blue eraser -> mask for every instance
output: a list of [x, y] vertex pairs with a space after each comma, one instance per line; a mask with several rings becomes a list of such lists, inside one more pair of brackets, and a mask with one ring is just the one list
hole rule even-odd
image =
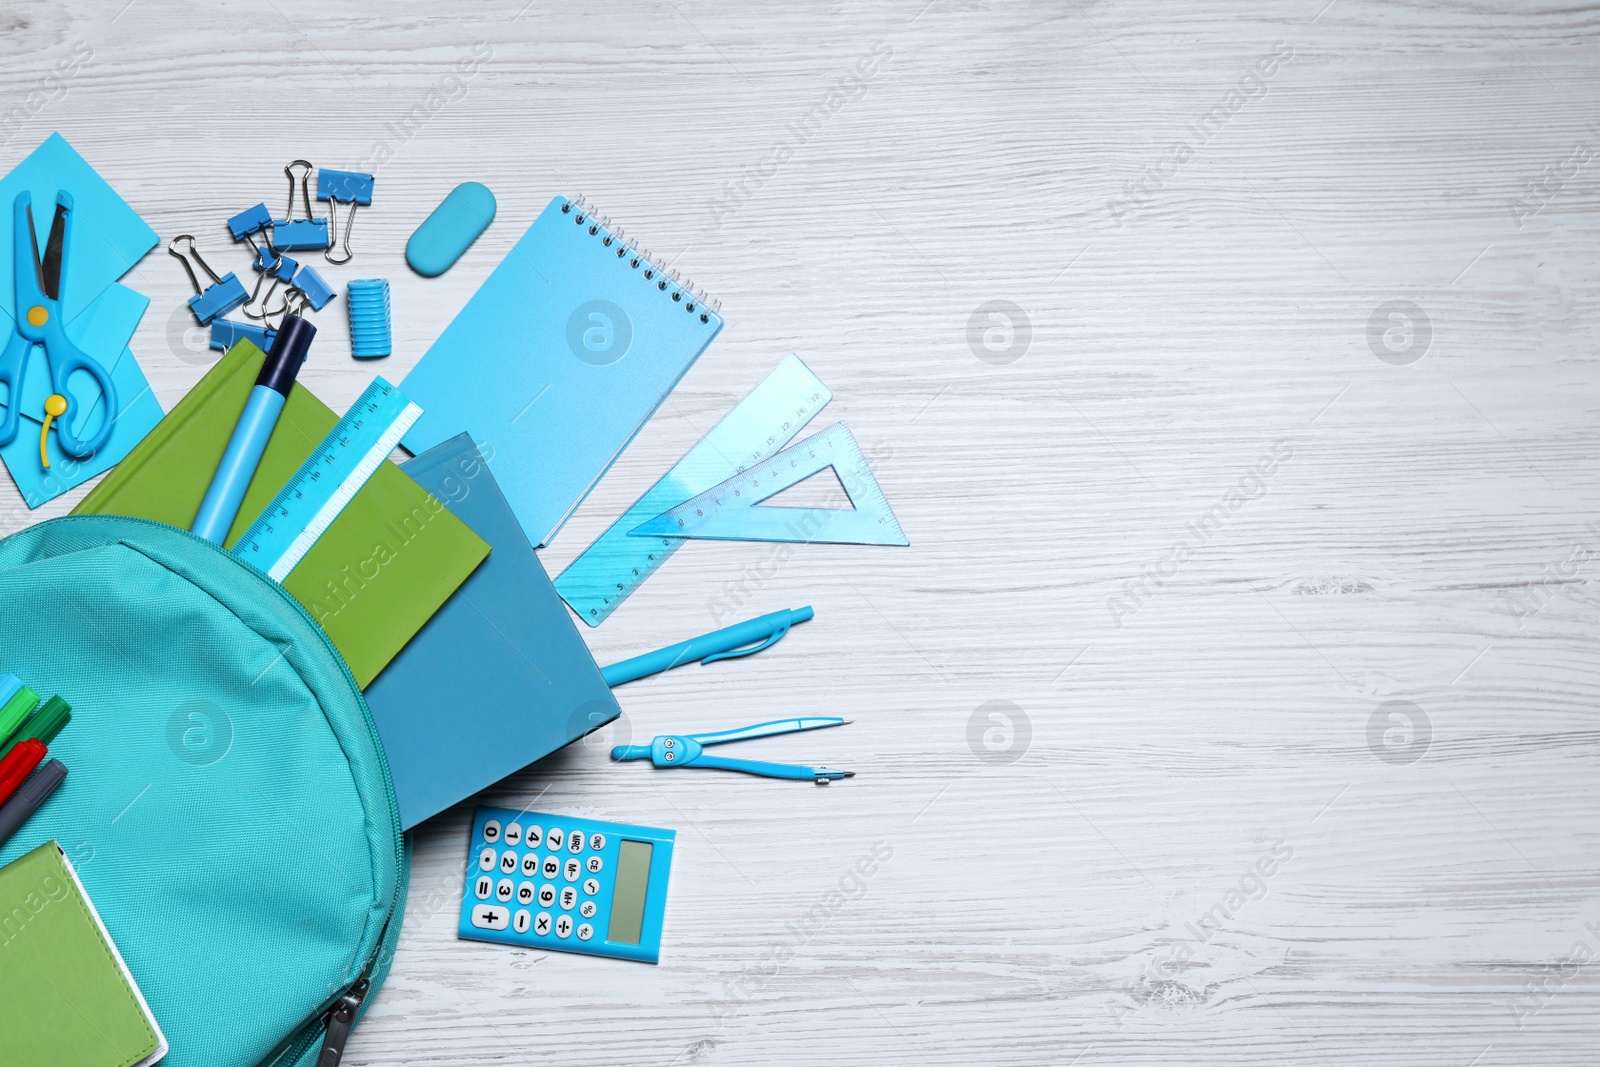
[[436, 276], [449, 269], [492, 222], [497, 208], [495, 197], [486, 186], [475, 182], [468, 182], [457, 186], [416, 230], [409, 240], [406, 249], [407, 263], [418, 273], [426, 277]]
[[314, 218], [295, 220], [273, 220], [272, 244], [276, 249], [293, 251], [298, 250], [322, 250], [330, 247], [330, 236], [327, 218]]
[[373, 191], [374, 177], [370, 174], [321, 168], [318, 174], [317, 200], [332, 200], [363, 205], [370, 205]]
[[227, 224], [235, 241], [255, 233], [272, 224], [271, 214], [263, 202], [230, 218]]
[[234, 273], [230, 272], [218, 282], [208, 287], [201, 293], [189, 299], [188, 304], [201, 325], [208, 325], [214, 319], [243, 305], [249, 298], [249, 294]]
[[276, 332], [259, 326], [222, 319], [214, 319], [211, 324], [209, 343], [211, 348], [223, 351], [227, 350], [240, 340], [249, 340], [264, 352], [270, 351]]
[[312, 266], [305, 265], [294, 275], [292, 284], [304, 292], [314, 310], [320, 310], [334, 297], [335, 292]]

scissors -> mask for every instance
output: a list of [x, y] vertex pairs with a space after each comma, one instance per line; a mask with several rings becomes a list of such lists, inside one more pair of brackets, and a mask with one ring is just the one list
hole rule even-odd
[[[69, 192], [58, 191], [54, 218], [41, 259], [31, 208], [31, 192], [23, 191], [15, 198], [13, 228], [15, 291], [15, 331], [0, 357], [0, 383], [7, 386], [6, 411], [0, 418], [0, 446], [11, 443], [18, 433], [24, 373], [34, 345], [43, 345], [50, 370], [53, 394], [47, 399], [40, 448], [42, 466], [50, 467], [45, 443], [53, 421], [62, 452], [79, 459], [88, 459], [105, 445], [112, 431], [117, 404], [115, 385], [108, 371], [79, 348], [67, 335], [61, 311], [63, 274], [74, 200]], [[85, 371], [95, 380], [104, 399], [105, 414], [101, 426], [89, 440], [80, 440], [72, 430], [68, 416], [74, 405], [67, 390], [68, 379], [77, 371]]]

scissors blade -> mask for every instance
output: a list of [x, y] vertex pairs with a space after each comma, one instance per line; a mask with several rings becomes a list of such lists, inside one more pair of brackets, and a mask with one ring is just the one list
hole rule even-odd
[[[55, 212], [45, 251], [40, 264], [40, 287], [51, 300], [59, 299], [62, 268], [64, 253], [64, 240], [67, 209], [66, 205], [58, 203]], [[36, 236], [35, 238], [35, 254], [37, 255]], [[30, 228], [32, 223], [30, 209]]]
[[[29, 263], [34, 273], [39, 289], [43, 291], [44, 285], [40, 263], [37, 238], [33, 215], [30, 202], [25, 208], [28, 222], [28, 233], [31, 250], [31, 255]], [[25, 251], [20, 247], [20, 233], [15, 238], [18, 246], [16, 250], [19, 262], [15, 265], [20, 269], [21, 265], [20, 260]]]

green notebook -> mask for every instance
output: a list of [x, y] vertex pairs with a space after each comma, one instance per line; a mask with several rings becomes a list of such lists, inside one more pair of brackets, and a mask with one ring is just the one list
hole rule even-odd
[[[392, 463], [385, 461], [283, 583], [328, 633], [364, 689], [489, 554], [489, 545]], [[192, 522], [266, 356], [252, 343], [240, 340], [116, 469], [89, 493], [72, 514], [104, 514], [148, 518], [186, 529]], [[301, 385], [295, 384], [225, 544], [231, 547], [338, 422], [338, 416]]]
[[0, 868], [0, 1005], [0, 1044], [4, 1062], [39, 1067], [134, 1067], [155, 1063], [168, 1053], [167, 1043], [149, 1008], [71, 866], [53, 840]]

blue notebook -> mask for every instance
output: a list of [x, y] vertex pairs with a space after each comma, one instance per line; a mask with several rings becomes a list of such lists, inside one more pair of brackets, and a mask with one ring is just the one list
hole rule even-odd
[[620, 716], [620, 710], [575, 625], [469, 436], [462, 434], [402, 465], [402, 469], [491, 545], [490, 555], [369, 686], [365, 694], [391, 767], [403, 829], [408, 829]]
[[400, 385], [425, 412], [402, 442], [416, 454], [468, 431], [479, 445], [530, 541], [546, 545], [723, 326], [721, 318], [697, 295], [576, 204], [555, 198]]

